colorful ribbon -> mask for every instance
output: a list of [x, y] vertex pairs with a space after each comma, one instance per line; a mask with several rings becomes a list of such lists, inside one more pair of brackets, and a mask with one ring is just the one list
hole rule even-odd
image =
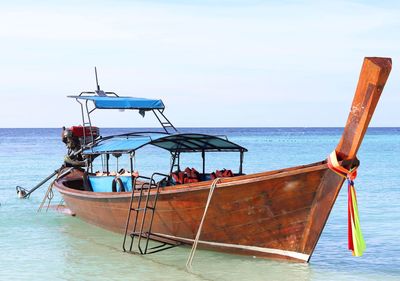
[[353, 256], [361, 256], [366, 249], [366, 245], [361, 230], [358, 209], [355, 187], [354, 186], [354, 181], [357, 175], [357, 167], [353, 168], [349, 170], [340, 165], [337, 159], [336, 151], [333, 151], [328, 158], [328, 167], [333, 171], [339, 175], [347, 179], [348, 185], [348, 247], [352, 252]]

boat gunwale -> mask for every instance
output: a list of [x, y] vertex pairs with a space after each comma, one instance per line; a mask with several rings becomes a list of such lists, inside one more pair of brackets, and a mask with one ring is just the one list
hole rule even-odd
[[[221, 178], [217, 188], [228, 187], [243, 184], [249, 184], [267, 180], [289, 176], [326, 169], [328, 169], [328, 164], [324, 160], [310, 164], [297, 166], [281, 169], [238, 176], [227, 178]], [[131, 197], [132, 192], [96, 192], [79, 190], [68, 187], [64, 185], [64, 182], [72, 178], [67, 177], [56, 180], [54, 184], [60, 193], [76, 197], [81, 197], [91, 199], [114, 199]], [[166, 187], [160, 190], [160, 195], [168, 195], [200, 191], [209, 189], [213, 180], [198, 182]], [[151, 195], [155, 194], [151, 191]]]

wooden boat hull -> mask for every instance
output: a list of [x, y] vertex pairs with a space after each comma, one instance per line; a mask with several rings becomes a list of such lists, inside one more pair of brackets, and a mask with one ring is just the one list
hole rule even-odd
[[[314, 235], [312, 241], [308, 241], [310, 220], [315, 219], [310, 215], [314, 205], [320, 203], [318, 198], [325, 200], [328, 195], [330, 203], [325, 205], [326, 210], [330, 210], [335, 200], [343, 181], [340, 177], [329, 170], [326, 164], [321, 163], [312, 165], [227, 179], [222, 179], [221, 183], [217, 185], [212, 198], [201, 233], [199, 247], [234, 253], [307, 262], [320, 235]], [[159, 193], [152, 229], [152, 233], [191, 244], [197, 232], [205, 207], [210, 188], [211, 181], [165, 188]], [[55, 183], [55, 186], [62, 195], [67, 205], [77, 216], [90, 223], [118, 233], [124, 233], [130, 202], [131, 194], [127, 192], [119, 193], [96, 193], [76, 190], [66, 187], [63, 183], [67, 181], [81, 178], [81, 172], [76, 171], [69, 176]], [[332, 173], [335, 179], [335, 183], [330, 190], [325, 190], [324, 195], [320, 194], [321, 181], [326, 175]], [[318, 215], [325, 223], [328, 213], [322, 213]], [[149, 222], [150, 216], [147, 215], [145, 224]]]
[[[343, 177], [330, 170], [325, 162], [262, 173], [221, 179], [214, 192], [201, 233], [199, 247], [250, 255], [308, 262], [318, 241], [344, 180]], [[171, 238], [191, 244], [198, 230], [205, 208], [210, 189], [211, 181], [162, 188], [159, 195], [151, 232], [166, 238]], [[360, 146], [391, 69], [391, 60], [387, 58], [365, 58], [349, 116], [343, 135], [335, 151], [344, 168], [351, 169], [356, 162], [356, 154]], [[70, 174], [57, 180], [55, 186], [63, 196], [67, 205], [77, 216], [90, 223], [118, 233], [124, 233], [129, 209], [131, 193], [106, 193], [79, 191], [79, 186], [83, 186], [82, 171], [75, 170]], [[146, 216], [145, 224], [149, 222], [150, 216]], [[73, 182], [76, 188], [70, 188]]]

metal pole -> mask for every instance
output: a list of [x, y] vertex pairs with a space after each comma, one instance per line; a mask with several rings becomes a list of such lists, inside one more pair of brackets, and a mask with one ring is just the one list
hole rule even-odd
[[173, 170], [175, 162], [176, 154], [176, 152], [172, 153], [171, 151], [171, 163], [170, 172], [171, 176], [174, 171]]
[[95, 75], [96, 79], [97, 91], [100, 91], [100, 87], [98, 83], [97, 69], [95, 66]]
[[79, 104], [80, 104], [81, 108], [82, 121], [82, 125], [86, 124], [85, 123], [84, 111], [84, 107], [82, 103], [77, 99], [76, 99]]
[[243, 150], [240, 150], [240, 161], [239, 174], [241, 175], [243, 172], [243, 157], [244, 155]]
[[134, 178], [133, 174], [134, 170], [133, 172], [134, 167], [133, 166], [133, 162], [134, 152], [131, 152], [130, 155], [130, 164], [131, 176], [132, 192], [134, 189]]
[[88, 166], [87, 170], [88, 172], [90, 167], [90, 172], [93, 173], [93, 155], [90, 155], [88, 159], [89, 163], [88, 161]]
[[205, 176], [205, 152], [206, 151], [202, 150], [202, 162], [203, 176], [203, 180]]
[[[54, 171], [54, 172], [44, 179], [38, 184], [26, 193], [22, 198], [28, 198], [30, 195], [32, 193], [40, 187], [49, 180], [59, 173], [60, 169], [58, 169]], [[16, 186], [17, 190], [22, 188], [20, 186]]]
[[107, 175], [109, 175], [109, 158], [110, 158], [109, 154], [106, 154], [106, 163]]

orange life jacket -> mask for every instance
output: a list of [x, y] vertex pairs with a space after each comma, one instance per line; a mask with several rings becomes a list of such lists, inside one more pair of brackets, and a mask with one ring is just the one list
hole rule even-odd
[[181, 172], [175, 171], [177, 172], [172, 173], [172, 177], [176, 183], [177, 184], [189, 183], [198, 182], [199, 180], [200, 175], [198, 171], [193, 168], [186, 167], [184, 171], [179, 171]]
[[230, 170], [228, 170], [224, 168], [225, 169], [220, 170], [216, 170], [216, 172], [211, 174], [211, 179], [214, 179], [218, 177], [218, 178], [229, 177], [233, 177], [234, 175], [232, 171]]

